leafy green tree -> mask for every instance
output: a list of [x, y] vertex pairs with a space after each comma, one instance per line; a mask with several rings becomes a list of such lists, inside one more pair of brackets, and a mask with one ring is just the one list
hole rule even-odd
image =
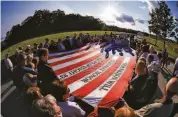
[[164, 39], [164, 43], [163, 47], [165, 48], [165, 44], [166, 38], [170, 32], [174, 28], [173, 21], [173, 17], [171, 15], [171, 11], [168, 7], [168, 6], [165, 1], [160, 1], [159, 3], [158, 1], [159, 9], [158, 7], [159, 13], [159, 27], [160, 25], [159, 30], [161, 31], [160, 35], [162, 36], [160, 37]]
[[159, 22], [160, 16], [160, 12], [158, 8], [156, 8], [151, 10], [153, 11], [149, 13], [149, 14], [151, 18], [148, 22], [149, 23], [149, 27], [148, 27], [150, 32], [153, 32], [156, 36], [155, 46], [157, 43], [158, 37], [160, 34], [160, 28], [159, 30], [160, 26]]

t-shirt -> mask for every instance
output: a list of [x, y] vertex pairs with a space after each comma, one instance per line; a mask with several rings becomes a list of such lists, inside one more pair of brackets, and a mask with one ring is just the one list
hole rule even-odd
[[155, 103], [147, 105], [138, 110], [134, 111], [139, 117], [170, 117], [171, 114], [173, 110], [174, 105], [173, 107], [173, 102], [168, 103], [170, 104]]
[[63, 117], [81, 117], [85, 116], [85, 111], [82, 110], [76, 102], [66, 101], [64, 102], [57, 102], [58, 106], [61, 107], [62, 111]]

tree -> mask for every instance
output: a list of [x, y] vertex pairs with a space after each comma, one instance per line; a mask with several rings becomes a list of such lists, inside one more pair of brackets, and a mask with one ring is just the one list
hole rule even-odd
[[164, 40], [164, 44], [163, 46], [165, 49], [165, 42], [166, 38], [170, 31], [172, 31], [173, 27], [174, 29], [173, 22], [173, 17], [171, 15], [171, 11], [168, 7], [168, 6], [165, 1], [160, 1], [159, 3], [158, 1], [159, 9], [158, 7], [159, 13], [159, 29], [161, 33], [160, 34], [161, 38], [165, 39]]
[[152, 9], [152, 12], [149, 13], [149, 14], [151, 18], [148, 22], [149, 24], [148, 29], [149, 27], [149, 31], [154, 33], [156, 36], [155, 46], [157, 44], [157, 40], [159, 35], [160, 35], [160, 29], [159, 31], [160, 26], [159, 21], [160, 17], [160, 13], [158, 8]]

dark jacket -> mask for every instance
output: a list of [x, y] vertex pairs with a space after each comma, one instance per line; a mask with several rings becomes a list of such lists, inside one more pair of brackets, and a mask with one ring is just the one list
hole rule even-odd
[[41, 79], [42, 83], [48, 84], [52, 82], [53, 80], [57, 79], [57, 77], [53, 70], [48, 63], [43, 61], [39, 61], [38, 67], [39, 79], [40, 81]]
[[26, 73], [30, 73], [34, 75], [37, 75], [37, 72], [33, 71], [32, 69], [25, 66], [18, 66], [14, 68], [12, 75], [12, 79], [15, 86], [22, 91], [23, 90], [25, 86], [23, 82], [23, 77]]
[[136, 94], [140, 94], [144, 89], [146, 85], [146, 80], [147, 82], [148, 75], [136, 75], [131, 81], [130, 83], [133, 87], [134, 91]]

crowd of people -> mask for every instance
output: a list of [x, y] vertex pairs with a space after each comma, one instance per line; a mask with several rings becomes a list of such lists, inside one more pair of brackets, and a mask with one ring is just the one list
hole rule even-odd
[[[161, 71], [165, 64], [168, 59], [168, 55], [166, 49], [161, 52], [156, 52], [153, 46], [147, 44], [146, 40], [140, 41], [134, 39], [134, 36], [122, 35], [119, 36], [111, 34], [109, 35], [106, 33], [101, 36], [90, 36], [89, 33], [85, 34], [85, 35], [81, 33], [77, 36], [75, 33], [73, 37], [68, 36], [63, 39], [58, 39], [58, 42], [51, 40], [50, 44], [48, 38], [45, 39], [45, 43], [39, 43], [41, 44], [34, 43], [32, 48], [30, 44], [25, 48], [19, 47], [14, 55], [14, 59], [13, 63], [8, 57], [8, 52], [4, 60], [6, 64], [9, 75], [10, 73], [14, 84], [25, 99], [26, 104], [28, 109], [29, 115], [33, 117], [82, 117], [86, 116], [91, 117], [168, 117], [171, 115], [173, 108], [173, 102], [171, 98], [178, 93], [178, 59], [176, 59], [175, 67], [174, 71], [173, 76], [166, 85], [163, 98], [152, 104], [147, 105], [154, 96], [155, 93], [158, 86], [158, 75]], [[110, 43], [113, 48], [127, 48], [131, 47], [136, 50], [137, 56], [137, 61], [133, 75], [133, 78], [129, 81], [129, 85], [127, 90], [123, 98], [119, 99], [117, 104], [112, 107], [95, 107], [93, 112], [89, 113], [84, 109], [76, 103], [77, 97], [70, 96], [70, 90], [66, 83], [58, 78], [48, 63], [48, 58], [49, 52], [61, 52], [79, 48], [87, 44], [87, 43], [100, 42]]]

